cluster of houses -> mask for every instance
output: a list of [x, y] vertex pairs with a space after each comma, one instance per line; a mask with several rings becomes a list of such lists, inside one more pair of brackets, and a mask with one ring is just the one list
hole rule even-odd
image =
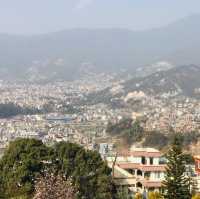
[[169, 132], [171, 128], [172, 129], [176, 132], [186, 132], [199, 131], [200, 125], [200, 114], [182, 113], [179, 116], [178, 112], [170, 112], [166, 111], [164, 112], [159, 114], [156, 121], [153, 117], [146, 122], [144, 128], [145, 126], [145, 130], [150, 131], [158, 130], [164, 132]]
[[[110, 168], [112, 168], [112, 174], [116, 184], [120, 186], [127, 187], [131, 193], [135, 193], [139, 192], [142, 193], [152, 191], [161, 191], [162, 189], [163, 181], [165, 177], [166, 165], [166, 160], [161, 152], [155, 149], [151, 148], [131, 148], [131, 150], [118, 153], [114, 155], [107, 155], [106, 159]], [[197, 187], [197, 191], [200, 191], [200, 156], [194, 156], [195, 164], [193, 165], [186, 165], [187, 174], [196, 182]]]

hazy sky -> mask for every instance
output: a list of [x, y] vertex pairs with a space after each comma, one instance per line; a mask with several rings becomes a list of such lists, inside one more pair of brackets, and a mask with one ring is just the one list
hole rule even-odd
[[9, 33], [20, 33], [27, 34], [51, 32], [71, 28], [112, 28], [116, 27], [123, 28], [127, 28], [136, 30], [147, 29], [162, 26], [183, 17], [196, 13], [200, 13], [200, 0], [0, 0], [0, 32]]

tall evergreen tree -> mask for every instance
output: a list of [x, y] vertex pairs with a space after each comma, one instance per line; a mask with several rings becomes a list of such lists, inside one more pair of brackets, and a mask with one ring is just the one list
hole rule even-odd
[[176, 135], [173, 140], [171, 148], [168, 152], [166, 156], [167, 160], [168, 160], [167, 165], [165, 179], [164, 183], [165, 192], [164, 197], [167, 199], [191, 199], [190, 186], [189, 179], [190, 178], [185, 175], [186, 170], [185, 163], [185, 157], [182, 151], [182, 136], [178, 135]]

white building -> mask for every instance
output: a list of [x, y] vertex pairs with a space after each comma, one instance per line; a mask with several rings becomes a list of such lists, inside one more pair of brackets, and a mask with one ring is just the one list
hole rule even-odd
[[[161, 153], [157, 150], [150, 148], [134, 148], [129, 151], [126, 152], [122, 152], [116, 156], [116, 161], [114, 165], [114, 169], [113, 174], [117, 184], [120, 185], [126, 186], [131, 190], [134, 192], [143, 192], [144, 190], [149, 191], [161, 190], [160, 189], [162, 185], [162, 181], [164, 180], [164, 175], [166, 164], [165, 166], [164, 160]], [[115, 157], [107, 157], [107, 160], [110, 167], [113, 168], [113, 163], [115, 159]]]

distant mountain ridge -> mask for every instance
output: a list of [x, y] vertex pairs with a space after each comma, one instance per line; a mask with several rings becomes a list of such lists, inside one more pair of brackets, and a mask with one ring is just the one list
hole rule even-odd
[[124, 106], [124, 102], [134, 101], [142, 98], [148, 96], [167, 98], [173, 98], [182, 97], [187, 98], [200, 99], [200, 67], [195, 65], [189, 65], [185, 66], [180, 66], [169, 69], [165, 71], [159, 71], [144, 77], [135, 77], [131, 79], [117, 85], [112, 86], [98, 92], [92, 93], [86, 96], [86, 104], [93, 104], [104, 103], [119, 108], [120, 106]]
[[161, 71], [153, 74], [146, 77], [133, 79], [128, 81], [123, 85], [124, 87], [125, 93], [127, 93], [135, 91], [142, 91], [146, 94], [152, 95], [167, 96], [175, 96], [180, 95], [188, 97], [195, 97], [199, 98], [200, 96], [200, 67], [199, 67], [195, 65], [188, 65], [190, 66], [185, 66], [177, 67], [170, 69], [166, 71]]
[[122, 69], [135, 71], [134, 70], [139, 67], [161, 61], [168, 61], [176, 65], [200, 64], [200, 58], [199, 54], [200, 50], [200, 15], [195, 15], [181, 20], [162, 28], [146, 31], [140, 31], [136, 32], [124, 29], [75, 29], [62, 31], [54, 33], [40, 35], [24, 36], [0, 34], [0, 78], [13, 78], [17, 77], [24, 78], [38, 78], [45, 79], [46, 77], [54, 79], [72, 79], [78, 77], [83, 68], [87, 66], [97, 72], [118, 72]]

